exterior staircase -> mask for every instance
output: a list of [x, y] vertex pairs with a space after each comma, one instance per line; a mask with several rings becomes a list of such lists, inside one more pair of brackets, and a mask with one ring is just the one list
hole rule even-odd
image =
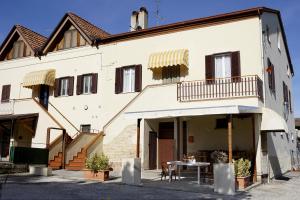
[[54, 156], [54, 159], [50, 160], [49, 163], [49, 168], [50, 166], [53, 170], [57, 170], [62, 168], [62, 161], [63, 157], [62, 156], [62, 152], [58, 152], [58, 154]]
[[75, 170], [73, 171], [81, 170], [85, 168], [85, 162], [87, 157], [86, 152], [84, 148], [82, 148], [80, 152], [78, 152], [76, 156], [73, 156], [73, 159], [69, 161], [69, 163], [65, 165], [65, 169], [68, 170]]

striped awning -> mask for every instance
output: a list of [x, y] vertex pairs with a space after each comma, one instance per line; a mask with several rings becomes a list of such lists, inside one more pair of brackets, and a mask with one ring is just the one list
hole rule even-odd
[[23, 87], [30, 88], [37, 85], [43, 85], [54, 86], [55, 80], [55, 70], [53, 69], [47, 69], [49, 70], [34, 71], [29, 73], [25, 75], [23, 82]]
[[149, 59], [148, 68], [151, 69], [156, 69], [164, 67], [173, 66], [179, 66], [177, 65], [188, 67], [188, 50], [186, 49], [180, 49], [176, 50], [173, 50], [161, 52], [154, 53], [150, 55]]

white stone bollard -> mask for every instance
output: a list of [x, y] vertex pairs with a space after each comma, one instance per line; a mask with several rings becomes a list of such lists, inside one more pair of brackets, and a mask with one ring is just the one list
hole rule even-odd
[[141, 184], [141, 159], [139, 158], [130, 158], [126, 159], [122, 159], [122, 182], [126, 184], [139, 185]]
[[29, 165], [29, 173], [33, 175], [46, 176], [51, 176], [52, 174], [52, 169], [47, 167], [44, 165]]
[[214, 164], [213, 168], [214, 176], [214, 191], [220, 193], [220, 194], [233, 195], [235, 194], [235, 181], [234, 168], [234, 164], [232, 163], [216, 163], [218, 164]]

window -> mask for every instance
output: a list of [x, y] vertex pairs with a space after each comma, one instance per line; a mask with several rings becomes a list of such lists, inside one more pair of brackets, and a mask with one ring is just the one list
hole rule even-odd
[[24, 42], [22, 41], [16, 41], [13, 46], [12, 53], [12, 57], [13, 59], [20, 58], [26, 56], [26, 46]]
[[10, 96], [11, 85], [3, 85], [2, 87], [2, 91], [1, 102], [9, 102]]
[[216, 129], [224, 129], [228, 128], [228, 120], [226, 118], [222, 118], [220, 119], [216, 119]]
[[241, 74], [240, 69], [240, 51], [235, 51], [237, 52], [222, 53], [210, 55], [205, 56], [205, 65], [206, 81], [211, 84], [214, 83], [216, 78], [223, 78], [230, 77], [235, 81], [239, 81], [240, 79]]
[[231, 77], [231, 56], [227, 54], [228, 55], [224, 54], [226, 55], [221, 55], [215, 56], [215, 78], [222, 78]]
[[281, 46], [280, 33], [279, 29], [277, 29], [277, 46], [280, 53], [281, 51]]
[[269, 88], [272, 94], [273, 92], [274, 96], [276, 91], [275, 82], [275, 71], [274, 66], [271, 62], [269, 58], [267, 60], [267, 66], [268, 80]]
[[284, 107], [288, 112], [289, 110], [290, 103], [289, 100], [290, 102], [289, 97], [289, 92], [288, 87], [284, 81], [283, 82], [283, 101], [284, 99], [283, 103]]
[[86, 125], [81, 125], [80, 130], [82, 131], [80, 132], [90, 133], [91, 131], [91, 125], [89, 124], [84, 124]]
[[77, 30], [75, 29], [71, 29], [73, 30], [69, 30], [64, 33], [64, 49], [72, 48], [78, 46], [77, 43]]
[[70, 79], [66, 78], [62, 78], [60, 81], [60, 95], [63, 96], [67, 96], [68, 94], [68, 80]]
[[91, 93], [92, 81], [92, 76], [90, 75], [84, 75], [83, 78], [83, 94], [89, 94]]
[[135, 90], [135, 68], [133, 67], [127, 67], [129, 68], [124, 68], [123, 75], [123, 91], [124, 93], [129, 92], [134, 92]]
[[270, 34], [269, 26], [267, 24], [266, 29], [266, 37], [268, 42], [271, 43]]
[[63, 77], [61, 78], [55, 79], [55, 84], [54, 95], [55, 97], [62, 96], [73, 96], [74, 90], [74, 77]]
[[142, 66], [140, 65], [132, 65], [128, 66], [123, 66], [125, 67], [116, 68], [115, 87], [115, 93], [117, 94], [122, 93], [135, 92], [139, 92], [141, 91], [142, 79]]
[[96, 73], [92, 73], [90, 74], [85, 74], [77, 76], [77, 95], [86, 94], [93, 94], [97, 93], [97, 87], [98, 83], [97, 82], [98, 78], [98, 74]]
[[163, 84], [171, 83], [175, 83], [180, 81], [180, 66], [173, 66], [171, 67], [163, 67], [162, 70], [162, 78]]

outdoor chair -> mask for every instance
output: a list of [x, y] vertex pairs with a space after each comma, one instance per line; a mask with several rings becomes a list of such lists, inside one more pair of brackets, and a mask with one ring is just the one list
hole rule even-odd
[[[166, 162], [162, 162], [161, 165], [162, 172], [161, 173], [161, 181], [163, 177], [166, 179], [166, 176], [169, 175], [169, 167], [167, 163]], [[171, 172], [171, 176], [170, 178], [172, 182], [173, 177], [174, 175], [176, 181], [176, 167], [173, 165], [172, 164], [170, 168]]]

